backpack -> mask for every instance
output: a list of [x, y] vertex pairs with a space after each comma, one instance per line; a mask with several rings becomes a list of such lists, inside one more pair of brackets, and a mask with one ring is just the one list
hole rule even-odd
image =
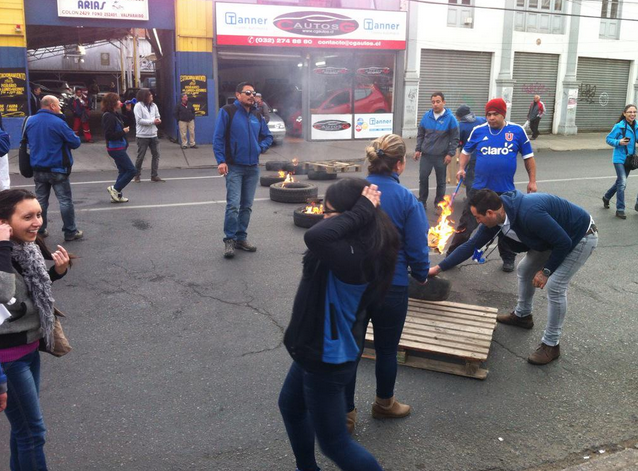
[[[234, 157], [232, 154], [230, 139], [230, 134], [232, 123], [234, 116], [238, 109], [233, 102], [233, 104], [228, 104], [222, 107], [222, 110], [225, 110], [229, 116], [229, 120], [225, 132], [225, 157], [227, 163], [231, 163], [234, 161]], [[249, 113], [253, 115], [259, 120], [263, 119], [262, 115], [254, 108]]]

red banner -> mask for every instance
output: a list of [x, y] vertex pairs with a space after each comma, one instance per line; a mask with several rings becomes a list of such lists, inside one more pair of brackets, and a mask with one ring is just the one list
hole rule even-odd
[[369, 49], [392, 50], [403, 50], [406, 46], [406, 42], [397, 40], [369, 40], [349, 39], [327, 38], [298, 38], [278, 37], [221, 35], [217, 37], [217, 45], [224, 45], [282, 47], [308, 47], [331, 48]]

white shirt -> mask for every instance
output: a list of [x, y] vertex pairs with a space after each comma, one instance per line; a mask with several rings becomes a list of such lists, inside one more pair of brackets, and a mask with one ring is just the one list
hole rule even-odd
[[440, 116], [441, 117], [445, 112], [445, 109], [440, 113], [433, 112], [433, 113], [435, 120], [438, 120]]
[[511, 228], [511, 223], [506, 213], [506, 217], [504, 222], [501, 226], [502, 230], [502, 234], [506, 237], [510, 238], [518, 242], [522, 242], [517, 235]]

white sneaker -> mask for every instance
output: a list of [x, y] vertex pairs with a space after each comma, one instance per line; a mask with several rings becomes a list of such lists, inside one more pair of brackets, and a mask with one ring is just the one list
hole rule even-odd
[[113, 203], [125, 203], [129, 201], [129, 199], [124, 197], [120, 193], [115, 190], [113, 186], [106, 188], [110, 195], [112, 204]]

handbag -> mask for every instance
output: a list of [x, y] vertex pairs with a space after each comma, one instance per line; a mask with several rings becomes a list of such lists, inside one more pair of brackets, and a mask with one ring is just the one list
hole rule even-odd
[[[635, 153], [629, 154], [627, 147], [629, 146], [624, 146], [626, 154], [626, 158], [624, 164], [626, 171], [629, 171], [638, 169], [638, 157]], [[623, 138], [625, 137], [626, 131], [626, 126], [623, 130]]]
[[20, 173], [23, 177], [28, 178], [32, 178], [34, 174], [31, 166], [30, 155], [28, 151], [28, 140], [26, 134], [26, 125], [30, 117], [24, 120], [22, 131], [22, 138], [20, 143], [19, 154], [19, 167]]
[[59, 318], [62, 317], [66, 317], [60, 310], [54, 307], [54, 315], [55, 319], [54, 324], [53, 335], [54, 341], [51, 350], [47, 349], [43, 338], [40, 342], [39, 350], [49, 353], [54, 356], [61, 357], [70, 352], [72, 349], [64, 332]]

